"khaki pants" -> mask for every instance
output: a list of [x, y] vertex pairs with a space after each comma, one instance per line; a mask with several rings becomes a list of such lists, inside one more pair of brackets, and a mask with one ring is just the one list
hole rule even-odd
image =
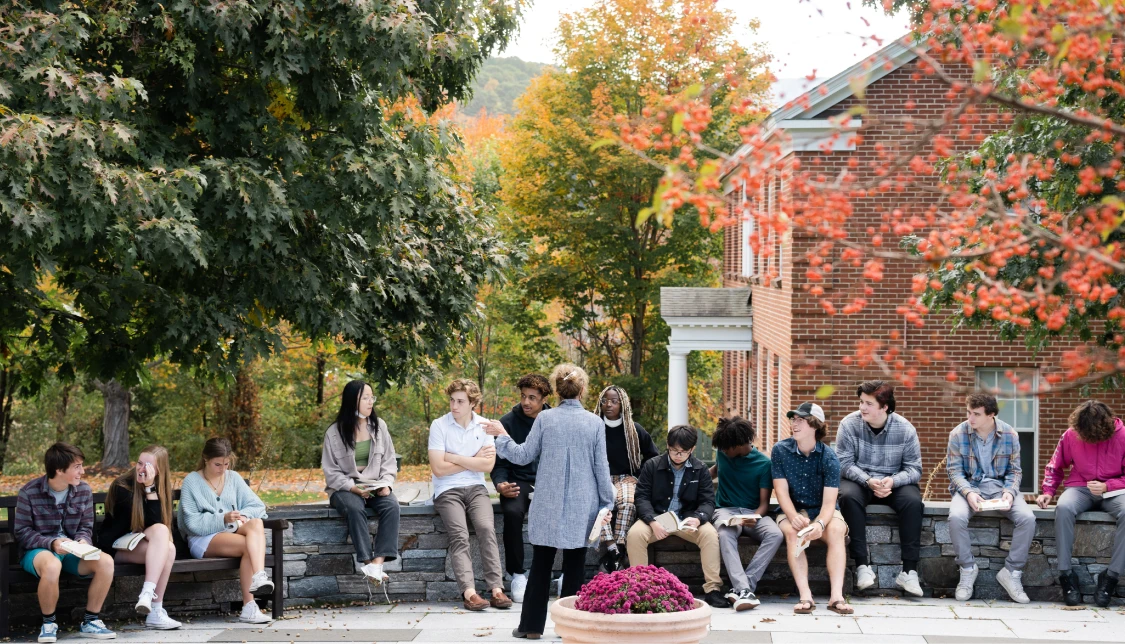
[[502, 587], [502, 572], [495, 529], [493, 507], [488, 492], [482, 484], [445, 490], [434, 501], [434, 507], [445, 523], [449, 538], [448, 554], [462, 594], [468, 590], [476, 588], [471, 558], [468, 521], [471, 520], [479, 543], [483, 574], [485, 596], [491, 596], [491, 590]]
[[[699, 547], [701, 562], [705, 580], [704, 592], [721, 590], [720, 564], [721, 560], [718, 534], [711, 523], [702, 523], [697, 531], [679, 531], [670, 534]], [[648, 546], [653, 540], [653, 533], [650, 527], [642, 521], [636, 521], [627, 533], [627, 548], [630, 566], [648, 565]]]

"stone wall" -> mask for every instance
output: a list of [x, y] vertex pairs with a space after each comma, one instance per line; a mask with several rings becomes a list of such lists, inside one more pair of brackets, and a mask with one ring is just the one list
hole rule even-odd
[[[319, 602], [383, 601], [382, 592], [368, 585], [356, 571], [354, 553], [343, 518], [323, 504], [274, 509], [269, 517], [289, 519], [291, 525], [285, 536], [285, 564], [287, 608]], [[400, 529], [400, 559], [385, 566], [391, 577], [387, 590], [391, 601], [458, 601], [459, 591], [447, 556], [448, 540], [444, 524], [431, 507], [403, 507]], [[236, 570], [173, 575], [164, 605], [174, 614], [236, 609], [240, 598]], [[927, 504], [922, 539], [920, 574], [926, 594], [952, 596], [958, 577], [946, 519], [948, 503]], [[1006, 595], [994, 580], [1006, 556], [1012, 529], [1010, 521], [986, 514], [975, 517], [969, 525], [980, 571], [976, 587], [977, 598], [1002, 598]], [[1093, 512], [1079, 515], [1075, 547], [1076, 566], [1087, 602], [1092, 601], [1095, 575], [1107, 568], [1116, 525], [1107, 513]], [[1037, 530], [1023, 584], [1033, 600], [1061, 600], [1061, 593], [1057, 584], [1053, 511], [1036, 509]], [[896, 593], [893, 580], [901, 568], [898, 532], [893, 513], [878, 506], [869, 508], [868, 538], [872, 563], [880, 580], [875, 593]], [[703, 582], [696, 548], [674, 538], [658, 547], [655, 563], [670, 569], [699, 593]], [[129, 576], [115, 580], [105, 614], [118, 617], [130, 616], [143, 579]], [[779, 551], [758, 588], [762, 594], [794, 593], [795, 589], [783, 553]], [[38, 615], [34, 583], [13, 584], [12, 615]], [[809, 548], [810, 578], [814, 592], [825, 595], [828, 586], [823, 547], [817, 544]], [[62, 588], [60, 611], [77, 610], [85, 605], [85, 584], [67, 580]], [[474, 538], [472, 555], [478, 576], [478, 589], [482, 589], [479, 553]], [[596, 556], [591, 549], [587, 558], [587, 575], [596, 572]], [[503, 518], [496, 504], [495, 524], [498, 535], [503, 531]], [[743, 541], [743, 561], [748, 561], [755, 546]], [[852, 585], [850, 561], [845, 591], [851, 593]], [[526, 565], [530, 565], [531, 547], [525, 546]], [[377, 532], [377, 522], [371, 520], [371, 533]], [[1125, 597], [1125, 586], [1118, 593]]]

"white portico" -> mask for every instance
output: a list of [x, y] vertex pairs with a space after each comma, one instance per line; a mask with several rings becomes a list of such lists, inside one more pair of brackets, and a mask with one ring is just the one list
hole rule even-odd
[[751, 288], [695, 288], [663, 287], [661, 291], [661, 315], [669, 326], [671, 333], [667, 347], [669, 354], [668, 397], [668, 427], [688, 423], [688, 390], [687, 357], [690, 351], [749, 351], [753, 349], [752, 335]]

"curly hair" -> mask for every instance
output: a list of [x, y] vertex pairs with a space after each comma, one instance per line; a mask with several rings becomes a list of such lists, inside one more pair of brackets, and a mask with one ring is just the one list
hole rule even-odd
[[516, 390], [521, 390], [526, 388], [537, 390], [543, 398], [547, 398], [552, 393], [550, 384], [545, 376], [538, 374], [527, 374], [520, 378], [516, 385]]
[[454, 393], [461, 392], [465, 393], [471, 406], [475, 407], [482, 398], [482, 394], [479, 387], [475, 381], [468, 379], [461, 378], [453, 381], [446, 387], [445, 394], [451, 397]]
[[1089, 400], [1080, 405], [1069, 415], [1069, 424], [1084, 442], [1094, 444], [1102, 442], [1113, 436], [1116, 426], [1116, 418], [1109, 406], [1102, 402], [1094, 400]]
[[720, 418], [712, 437], [712, 445], [715, 449], [722, 450], [730, 449], [753, 443], [756, 432], [753, 422], [739, 416], [728, 418]]

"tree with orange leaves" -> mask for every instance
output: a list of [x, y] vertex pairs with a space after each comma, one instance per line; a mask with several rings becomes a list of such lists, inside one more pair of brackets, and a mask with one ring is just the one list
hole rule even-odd
[[[668, 111], [668, 95], [697, 95], [702, 87], [720, 84], [723, 89], [708, 93], [701, 107], [711, 118], [700, 139], [718, 149], [737, 143], [738, 129], [753, 119], [732, 109], [746, 95], [761, 101], [767, 88], [766, 55], [757, 48], [746, 48], [734, 41], [734, 15], [716, 8], [712, 0], [607, 0], [561, 18], [557, 50], [559, 68], [537, 78], [518, 104], [519, 110], [511, 125], [511, 142], [504, 153], [503, 199], [518, 214], [518, 223], [532, 244], [527, 274], [532, 293], [545, 300], [563, 303], [561, 326], [596, 376], [630, 375], [632, 387], [652, 389], [641, 380], [645, 372], [664, 373], [655, 365], [645, 366], [650, 359], [667, 360], [661, 349], [667, 332], [655, 312], [661, 285], [713, 285], [720, 248], [716, 238], [690, 213], [665, 212], [657, 220], [648, 216], [663, 173], [658, 166], [675, 160], [678, 150], [647, 150], [643, 153], [610, 145], [615, 115], [667, 117], [665, 137], [679, 136], [682, 124]], [[659, 394], [633, 397], [639, 406], [660, 400]]]
[[[663, 113], [639, 119], [622, 114], [620, 138], [640, 153], [669, 146], [664, 132], [677, 119], [684, 127], [669, 144], [681, 153], [677, 163], [663, 165], [662, 199], [655, 205], [657, 218], [688, 204], [709, 222], [731, 223], [721, 192], [730, 187], [753, 194], [778, 177], [787, 185], [786, 197], [776, 209], [747, 208], [759, 231], [794, 231], [815, 236], [802, 286], [831, 315], [861, 314], [869, 305], [890, 263], [913, 266], [913, 290], [896, 309], [910, 328], [922, 328], [932, 318], [991, 329], [1004, 339], [1022, 338], [1034, 349], [1063, 338], [1076, 343], [1046, 375], [1039, 391], [1101, 381], [1125, 371], [1125, 306], [1120, 293], [1125, 281], [1125, 170], [1125, 42], [1125, 0], [932, 0], [867, 2], [890, 11], [906, 7], [915, 30], [903, 41], [919, 59], [914, 80], [941, 83], [946, 99], [938, 114], [923, 114], [907, 99], [894, 118], [872, 119], [864, 102], [862, 74], [891, 62], [876, 54], [853, 82], [854, 99], [836, 119], [838, 138], [860, 141], [873, 128], [893, 126], [908, 134], [902, 145], [880, 147], [872, 159], [850, 159], [844, 168], [806, 167], [787, 154], [786, 137], [764, 127], [746, 126], [738, 153], [720, 155], [717, 170], [691, 160], [715, 157], [699, 133], [709, 127], [708, 92], [730, 90], [711, 86], [698, 97], [670, 94], [671, 107]], [[912, 356], [893, 348], [898, 337], [869, 338], [858, 345], [854, 364], [875, 365], [910, 385], [913, 361], [945, 362], [942, 352]], [[854, 270], [864, 286], [857, 292], [833, 295], [821, 285], [833, 270]], [[883, 223], [875, 228], [858, 227], [852, 217], [857, 204], [878, 199]], [[907, 203], [901, 194], [928, 195], [924, 203]], [[754, 112], [758, 105], [752, 96], [736, 108]], [[767, 252], [756, 235], [750, 239], [753, 250]], [[957, 381], [956, 365], [950, 366], [948, 380]]]

